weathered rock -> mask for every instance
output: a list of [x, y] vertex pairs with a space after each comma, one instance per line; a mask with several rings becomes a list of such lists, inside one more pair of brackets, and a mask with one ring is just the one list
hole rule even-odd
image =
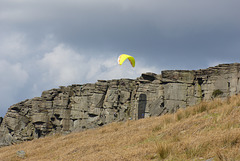
[[3, 120], [2, 116], [1, 118], [0, 116], [0, 126]]
[[240, 75], [240, 64], [236, 63], [232, 64], [223, 64], [203, 70], [172, 70], [162, 71], [161, 75], [150, 73], [145, 73], [135, 80], [130, 79], [110, 80], [100, 80], [94, 84], [88, 84], [80, 85], [76, 84], [65, 87], [62, 86], [58, 89], [53, 89], [43, 92], [41, 96], [31, 99], [26, 100], [11, 106], [8, 110], [4, 118], [0, 120], [0, 146], [4, 146], [49, 135], [55, 133], [68, 133], [101, 126], [116, 121], [122, 121], [130, 119], [139, 119], [154, 116], [158, 116], [170, 112], [174, 112], [179, 108], [184, 108], [198, 103], [202, 100], [209, 100], [216, 96], [216, 92], [220, 93], [217, 97], [227, 97], [239, 93], [240, 89], [240, 85], [239, 81]]
[[26, 156], [26, 155], [25, 151], [21, 150], [22, 151], [17, 151], [17, 153], [16, 153], [18, 157], [23, 158], [27, 157]]

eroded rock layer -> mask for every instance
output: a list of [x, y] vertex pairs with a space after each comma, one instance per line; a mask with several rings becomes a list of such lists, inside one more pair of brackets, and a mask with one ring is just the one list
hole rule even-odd
[[203, 70], [172, 70], [162, 71], [161, 75], [150, 73], [145, 73], [135, 80], [128, 79], [112, 80], [107, 81], [101, 80], [94, 84], [74, 85], [63, 87], [42, 92], [41, 97], [26, 100], [11, 106], [8, 110], [3, 120], [1, 120], [0, 133], [0, 146], [4, 146], [49, 135], [55, 133], [68, 133], [101, 126], [116, 121], [122, 121], [130, 119], [134, 120], [154, 116], [158, 116], [169, 112], [173, 112], [180, 108], [184, 108], [198, 103], [202, 100], [209, 100], [215, 97], [227, 97], [239, 93], [240, 89], [239, 81], [240, 75], [239, 71], [240, 64], [235, 63], [233, 64], [223, 64]]

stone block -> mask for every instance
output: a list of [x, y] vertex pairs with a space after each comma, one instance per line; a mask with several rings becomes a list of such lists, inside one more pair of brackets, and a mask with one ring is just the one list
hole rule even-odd
[[45, 123], [49, 121], [48, 118], [47, 114], [45, 113], [37, 113], [33, 115], [32, 118], [32, 123], [36, 123], [39, 122]]

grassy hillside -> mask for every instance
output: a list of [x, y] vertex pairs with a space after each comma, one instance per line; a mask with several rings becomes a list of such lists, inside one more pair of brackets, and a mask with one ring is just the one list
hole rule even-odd
[[[169, 114], [159, 117], [155, 117], [133, 121], [114, 123], [108, 125], [101, 128], [89, 130], [82, 132], [62, 136], [56, 135], [31, 141], [16, 145], [0, 148], [0, 161], [18, 161], [23, 160], [40, 161], [66, 161], [87, 160], [91, 161], [96, 160], [181, 160], [240, 160], [240, 96], [234, 96], [223, 101], [219, 100], [215, 100], [210, 102], [203, 102], [196, 106], [180, 110], [174, 114]], [[23, 159], [17, 157], [16, 152], [24, 149], [27, 158]]]

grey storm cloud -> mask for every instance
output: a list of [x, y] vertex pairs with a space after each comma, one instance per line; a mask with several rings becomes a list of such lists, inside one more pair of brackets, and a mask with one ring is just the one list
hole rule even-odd
[[[196, 69], [203, 68], [220, 63], [231, 63], [239, 60], [240, 42], [240, 23], [239, 19], [240, 11], [240, 0], [203, 0], [199, 1], [185, 0], [102, 0], [53, 0], [49, 1], [45, 0], [38, 1], [30, 0], [0, 0], [0, 89], [0, 114], [2, 115], [11, 104], [16, 103], [24, 99], [39, 96], [42, 91], [61, 85], [68, 85], [74, 83], [94, 82], [98, 79], [109, 79], [125, 77], [134, 78], [147, 71], [160, 73], [162, 69]], [[128, 68], [127, 64], [120, 69], [116, 64], [117, 56], [122, 53], [133, 55], [136, 59], [136, 69]]]
[[187, 50], [203, 50], [204, 47], [209, 49], [217, 47], [216, 45], [230, 44], [233, 41], [239, 38], [239, 26], [240, 24], [238, 19], [240, 2], [235, 0], [225, 1], [221, 0], [203, 1], [195, 1], [185, 0], [181, 1], [153, 0], [114, 1], [108, 0], [99, 1], [93, 0], [71, 1], [43, 1], [35, 2], [27, 0], [23, 1], [7, 1], [1, 5], [1, 25], [10, 30], [18, 30], [25, 33], [37, 43], [43, 39], [43, 36], [49, 33], [54, 34], [58, 41], [69, 43], [77, 48], [93, 48], [105, 50], [106, 48], [113, 49], [136, 51], [140, 50], [144, 53], [148, 51], [152, 53], [161, 52], [161, 50], [165, 52], [169, 51], [176, 54], [179, 50], [187, 53]]

